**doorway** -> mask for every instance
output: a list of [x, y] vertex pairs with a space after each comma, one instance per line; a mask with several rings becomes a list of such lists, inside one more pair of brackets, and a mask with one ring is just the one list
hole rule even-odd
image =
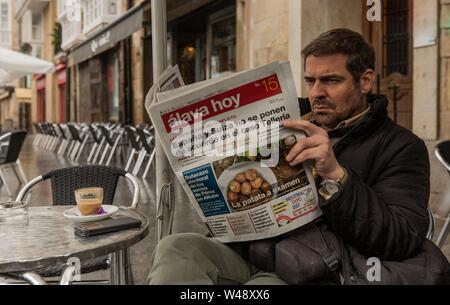
[[[383, 14], [381, 22], [370, 22], [366, 19], [364, 13], [363, 26], [363, 34], [374, 47], [377, 61], [376, 68], [376, 72], [378, 76], [377, 85], [377, 90], [381, 94], [387, 96], [389, 100], [388, 111], [390, 117], [400, 125], [412, 130], [413, 78], [413, 0], [382, 0]], [[363, 1], [364, 9], [368, 9]]]

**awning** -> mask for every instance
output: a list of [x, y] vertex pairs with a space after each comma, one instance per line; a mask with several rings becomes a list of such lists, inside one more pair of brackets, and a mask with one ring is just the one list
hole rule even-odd
[[142, 27], [143, 15], [143, 5], [138, 5], [130, 10], [121, 17], [104, 28], [95, 35], [73, 48], [69, 57], [71, 57], [70, 63], [75, 65], [91, 58], [115, 46], [117, 42], [121, 41], [140, 29]]
[[21, 53], [0, 47], [0, 86], [4, 85], [14, 80], [25, 76], [29, 74], [42, 74], [51, 73], [54, 71], [54, 67], [53, 63], [49, 62]]

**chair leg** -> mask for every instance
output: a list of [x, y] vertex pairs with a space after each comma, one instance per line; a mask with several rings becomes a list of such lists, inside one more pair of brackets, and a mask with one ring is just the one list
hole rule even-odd
[[20, 179], [23, 184], [24, 184], [28, 183], [28, 181], [26, 176], [23, 170], [20, 160], [17, 160], [16, 162], [16, 166], [19, 171], [19, 172], [21, 179]]
[[2, 169], [1, 167], [0, 170], [0, 177], [2, 180], [7, 192], [10, 199], [12, 199], [13, 196], [8, 184], [6, 178]]
[[133, 148], [126, 164], [125, 170], [127, 173], [131, 165], [131, 163], [134, 158], [134, 156], [136, 152], [137, 151]]
[[153, 163], [154, 158], [156, 153], [156, 149], [154, 149], [149, 158], [149, 160], [146, 167], [142, 177], [145, 178], [147, 177], [147, 175], [152, 163]]
[[75, 273], [75, 269], [76, 270], [74, 265], [69, 265], [64, 271], [62, 275], [60, 280], [59, 285], [69, 285], [73, 282]]
[[91, 149], [91, 150], [87, 159], [87, 163], [90, 163], [93, 156], [97, 148], [97, 145], [99, 144], [95, 143], [94, 144]]
[[107, 153], [111, 146], [107, 143], [106, 144], [101, 157], [99, 163], [101, 165], [102, 165], [106, 157]]
[[92, 161], [92, 163], [96, 163], [98, 157], [103, 148], [104, 142], [105, 144], [105, 139], [103, 138], [100, 143], [96, 153], [95, 153], [94, 157]]
[[110, 266], [109, 275], [109, 279], [110, 285], [118, 285], [119, 283], [119, 273], [118, 262], [119, 264], [118, 253], [116, 252], [109, 254]]
[[121, 275], [121, 279], [120, 280], [121, 284], [126, 285], [133, 285], [134, 281], [132, 271], [130, 260], [130, 250], [127, 248], [128, 249], [120, 250], [120, 260], [119, 267]]
[[85, 138], [82, 143], [80, 148], [76, 156], [75, 157], [75, 161], [78, 161], [86, 146], [86, 144], [88, 140], [88, 136], [85, 136]]
[[141, 167], [146, 155], [146, 153], [145, 149], [142, 149], [140, 153], [139, 152], [139, 156], [133, 170], [133, 175], [137, 176], [138, 173]]
[[80, 141], [79, 143], [77, 140], [74, 148], [70, 156], [70, 157], [71, 160], [75, 160], [75, 157], [78, 152], [79, 149], [81, 145]]
[[442, 247], [445, 243], [447, 236], [450, 231], [450, 216], [448, 216], [444, 225], [440, 232], [440, 233], [437, 239], [436, 244], [439, 248], [443, 248]]
[[69, 148], [66, 152], [66, 156], [70, 156], [71, 153], [75, 144], [75, 141], [72, 140], [71, 139]]
[[113, 146], [109, 155], [109, 157], [107, 161], [106, 166], [109, 166], [113, 156], [114, 156], [114, 154], [117, 148], [118, 144], [121, 139], [122, 135], [120, 133], [117, 137], [116, 141], [115, 141]]
[[59, 156], [62, 156], [63, 152], [63, 148], [64, 149], [66, 144], [66, 140], [64, 139], [63, 139], [59, 148], [57, 152], [58, 157]]

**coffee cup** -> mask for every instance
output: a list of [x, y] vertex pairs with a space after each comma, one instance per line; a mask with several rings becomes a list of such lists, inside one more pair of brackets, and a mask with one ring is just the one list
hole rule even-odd
[[91, 187], [85, 188], [75, 190], [75, 197], [79, 211], [83, 216], [94, 215], [98, 214], [102, 206], [103, 200], [103, 188], [97, 187]]

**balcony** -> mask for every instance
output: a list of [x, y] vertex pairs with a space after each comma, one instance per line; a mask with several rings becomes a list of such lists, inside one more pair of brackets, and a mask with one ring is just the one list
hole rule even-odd
[[38, 13], [43, 11], [50, 2], [50, 0], [20, 0], [17, 2], [16, 11], [16, 18], [17, 20], [21, 19], [24, 14], [27, 10]]

